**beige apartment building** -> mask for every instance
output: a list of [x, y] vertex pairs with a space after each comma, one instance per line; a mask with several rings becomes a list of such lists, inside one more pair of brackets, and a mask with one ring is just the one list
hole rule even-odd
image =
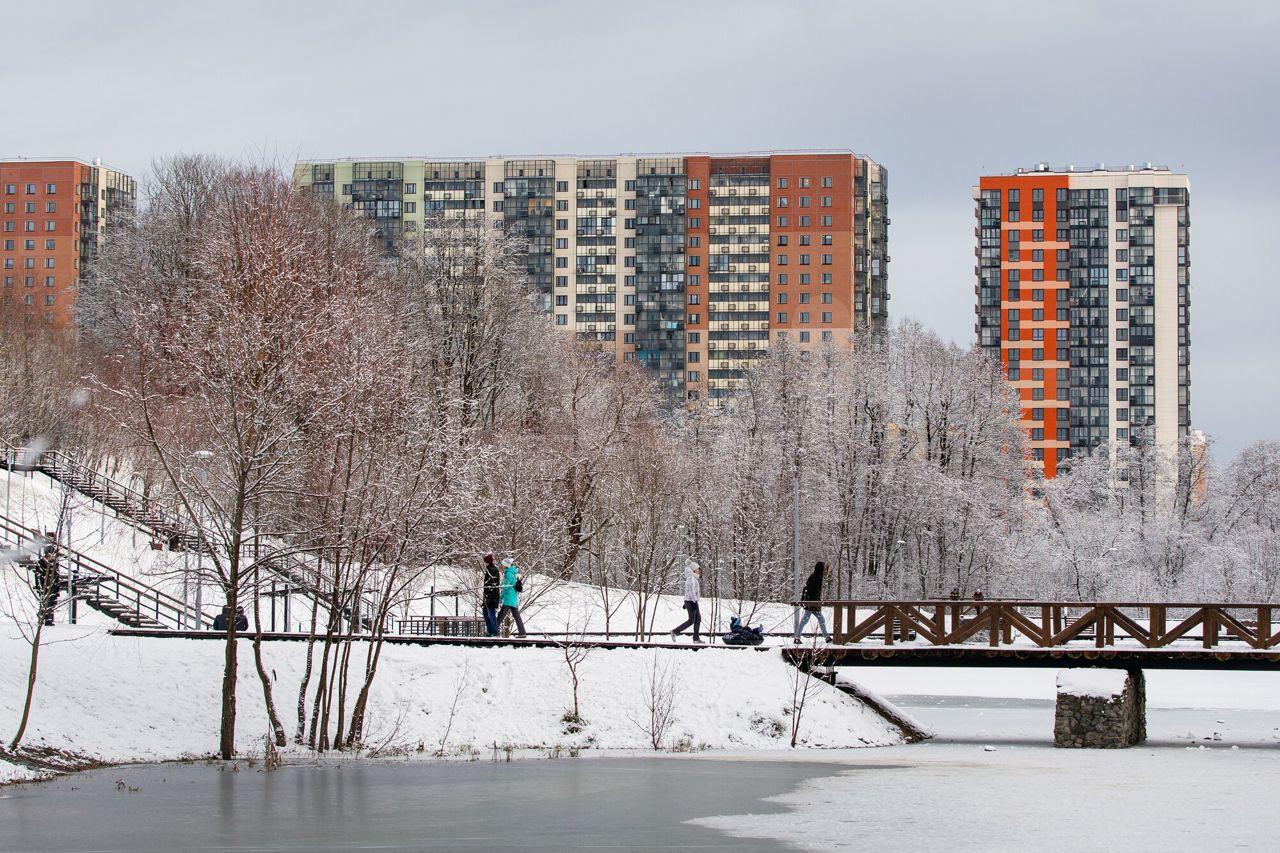
[[746, 370], [784, 336], [806, 350], [824, 341], [847, 342], [852, 335], [882, 326], [887, 315], [887, 169], [848, 150], [727, 155], [691, 154], [320, 160], [298, 163], [294, 182], [374, 219], [392, 250], [443, 215], [479, 215], [527, 241], [526, 270], [541, 307], [567, 332], [614, 352], [620, 361], [638, 361], [655, 372], [673, 400], [724, 398], [742, 385]]

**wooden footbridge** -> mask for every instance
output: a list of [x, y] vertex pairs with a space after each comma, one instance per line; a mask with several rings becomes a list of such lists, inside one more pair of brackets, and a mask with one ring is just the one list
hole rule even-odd
[[[922, 600], [914, 601], [839, 601], [805, 602], [833, 613], [831, 644], [784, 645], [782, 654], [793, 662], [821, 659], [823, 666], [1110, 667], [1130, 669], [1199, 669], [1280, 671], [1280, 604], [1130, 603], [1041, 602], [1018, 600]], [[556, 648], [569, 644], [608, 648], [735, 649], [752, 648], [707, 644], [659, 642], [629, 639], [623, 636], [532, 634], [527, 638], [496, 638], [468, 635], [422, 635], [415, 631], [413, 635], [389, 634], [384, 639], [391, 644]], [[115, 630], [117, 635], [219, 640], [217, 631]], [[275, 641], [307, 640], [306, 633], [264, 632], [263, 639]]]
[[[1280, 603], [1192, 603], [1054, 602], [1014, 600], [921, 600], [913, 601], [812, 601], [833, 613], [833, 642], [821, 654], [829, 666], [874, 665], [1005, 667], [1073, 667], [1082, 666], [1151, 669], [1247, 669], [1280, 671]], [[792, 659], [812, 651], [809, 646], [784, 652]]]

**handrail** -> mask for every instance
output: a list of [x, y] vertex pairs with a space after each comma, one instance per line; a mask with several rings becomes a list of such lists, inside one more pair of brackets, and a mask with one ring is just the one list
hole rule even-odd
[[[164, 592], [69, 546], [57, 545], [59, 555], [73, 563], [88, 576], [99, 576], [98, 584], [102, 583], [101, 576], [114, 585], [117, 592], [123, 590], [132, 594], [136, 612], [142, 615], [143, 597], [155, 602], [154, 610], [156, 622], [162, 621], [161, 604], [165, 605], [163, 615], [172, 615], [167, 611], [172, 611], [178, 616], [173, 620], [177, 626], [182, 626], [188, 615], [195, 611], [187, 604]], [[23, 540], [36, 541], [45, 538], [37, 531], [26, 527], [0, 514], [0, 532], [5, 533], [20, 546]], [[211, 627], [213, 620], [200, 612], [195, 612], [199, 622], [206, 627]]]
[[[124, 502], [128, 510], [120, 512], [135, 523], [163, 536], [179, 535], [183, 546], [204, 553], [211, 553], [203, 538], [190, 531], [185, 521], [170, 515], [154, 500], [114, 479], [91, 468], [56, 450], [44, 450], [33, 455], [33, 461], [21, 463], [23, 467], [32, 468], [67, 483], [88, 496], [84, 480], [100, 485], [109, 493], [114, 491]], [[265, 568], [299, 587], [319, 605], [329, 609], [328, 593], [307, 576], [308, 565], [292, 554], [267, 557], [262, 563]], [[19, 464], [19, 455], [28, 452], [0, 439], [0, 449], [4, 449], [5, 467], [12, 469]], [[362, 604], [370, 611], [377, 610], [373, 602], [362, 595]], [[367, 622], [369, 617], [359, 615], [361, 623]], [[52, 464], [42, 463], [47, 458]], [[136, 506], [129, 507], [131, 499]], [[343, 615], [350, 618], [349, 612]]]

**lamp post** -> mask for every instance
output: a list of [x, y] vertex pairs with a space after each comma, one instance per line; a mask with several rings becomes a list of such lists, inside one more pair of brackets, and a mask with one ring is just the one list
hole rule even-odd
[[[195, 629], [200, 630], [200, 616], [202, 612], [202, 554], [204, 545], [207, 541], [202, 526], [202, 508], [205, 496], [201, 494], [199, 498], [200, 502], [196, 505], [197, 515], [195, 520], [197, 527], [197, 567], [195, 583]], [[205, 466], [214, 455], [212, 451], [206, 450], [198, 450], [192, 455], [202, 463], [196, 468], [196, 477], [200, 484], [202, 492], [207, 489], [208, 472]], [[186, 596], [184, 592], [184, 606], [186, 603]]]

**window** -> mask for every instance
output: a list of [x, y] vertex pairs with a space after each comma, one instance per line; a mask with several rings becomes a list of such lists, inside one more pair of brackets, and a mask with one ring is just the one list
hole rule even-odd
[[696, 344], [700, 343], [700, 332], [689, 332], [687, 335], [687, 342], [692, 344]]
[[822, 245], [829, 246], [833, 244], [833, 239], [831, 234], [822, 234], [821, 241]]
[[777, 216], [777, 225], [780, 227], [787, 227], [789, 223], [789, 217], [784, 215]]
[[567, 295], [555, 295], [555, 306], [567, 306], [568, 302]]
[[36, 185], [33, 183], [27, 183], [25, 186], [25, 193], [28, 195], [34, 195], [36, 192]]
[[801, 215], [799, 218], [799, 226], [803, 228], [810, 227], [810, 223], [811, 217], [808, 215]]
[[36, 202], [26, 202], [24, 208], [25, 206], [25, 212], [29, 214], [34, 214], [36, 211]]
[[783, 266], [788, 265], [788, 256], [785, 254], [779, 254], [776, 261], [778, 265]]
[[778, 285], [788, 285], [788, 274], [783, 273], [778, 275]]
[[799, 317], [799, 321], [806, 324], [810, 322], [810, 316], [809, 312], [800, 312]]
[[1125, 387], [1115, 388], [1115, 400], [1123, 402], [1128, 400], [1128, 388]]
[[[810, 338], [811, 334], [809, 331], [801, 331], [799, 334], [799, 338], [800, 342], [805, 343], [810, 342]], [[807, 322], [807, 319], [801, 321], [803, 322]]]
[[568, 242], [567, 238], [555, 238], [555, 249], [568, 249]]
[[[690, 371], [688, 374], [688, 380], [691, 382], [696, 382], [700, 381], [700, 371]], [[690, 391], [690, 399], [698, 399], [698, 392], [694, 391]]]
[[405, 186], [405, 194], [408, 195], [416, 194], [417, 190], [416, 183], [407, 183]]
[[690, 198], [687, 203], [689, 209], [699, 209], [701, 206], [701, 200], [697, 198]]
[[777, 246], [784, 246], [788, 245], [788, 235], [784, 234], [778, 236], [777, 241]]
[[832, 304], [832, 294], [829, 292], [824, 292], [821, 294], [822, 304]]
[[785, 189], [789, 187], [789, 182], [787, 178], [778, 178], [777, 185], [779, 189]]
[[829, 188], [833, 186], [833, 178], [830, 176], [824, 176], [822, 179], [822, 187]]
[[805, 246], [811, 245], [811, 235], [804, 234], [800, 236], [800, 245]]
[[[701, 183], [700, 179], [691, 179], [689, 182], [689, 190], [701, 190]], [[635, 189], [635, 181], [628, 181], [628, 189], [633, 190]]]
[[690, 247], [697, 248], [701, 246], [701, 240], [700, 236], [694, 235], [688, 237], [688, 244]]
[[822, 207], [827, 208], [832, 207], [832, 196], [823, 195], [820, 202]]
[[799, 208], [811, 208], [811, 196], [804, 195], [799, 197]]
[[831, 227], [833, 223], [833, 217], [830, 215], [823, 215], [821, 218], [821, 225], [824, 227]]
[[559, 269], [564, 269], [568, 267], [568, 259], [564, 257], [556, 257], [555, 260], [555, 267]]
[[416, 201], [406, 201], [403, 205], [405, 213], [416, 213]]
[[555, 202], [555, 210], [559, 212], [564, 212], [569, 210], [569, 204], [567, 200], [557, 199]]
[[1117, 242], [1128, 242], [1128, 229], [1116, 229], [1115, 234], [1115, 238]]
[[811, 292], [800, 292], [798, 297], [801, 304], [809, 304], [811, 300]]
[[821, 263], [824, 265], [831, 265], [833, 256], [830, 254], [821, 254]]
[[799, 283], [802, 285], [807, 285], [811, 283], [811, 277], [809, 273], [805, 272], [800, 274], [800, 278]]
[[568, 182], [566, 181], [557, 180], [555, 184], [555, 191], [558, 193], [567, 193], [569, 188], [568, 187]]
[[692, 305], [696, 305], [700, 304], [700, 294], [696, 293], [689, 293], [688, 296], [688, 304]]
[[556, 314], [556, 326], [566, 326], [568, 323], [568, 316], [565, 314]]
[[780, 324], [784, 324], [788, 322], [788, 316], [787, 312], [777, 312], [777, 322]]
[[556, 219], [556, 230], [568, 230], [568, 219]]
[[555, 287], [567, 287], [568, 280], [567, 276], [563, 275], [556, 275], [555, 278]]
[[799, 186], [802, 188], [811, 188], [811, 179], [807, 177], [801, 177], [799, 180]]
[[823, 323], [832, 323], [832, 312], [822, 312], [821, 319]]
[[776, 300], [777, 304], [787, 304], [788, 300], [788, 294], [784, 292], [778, 294]]

